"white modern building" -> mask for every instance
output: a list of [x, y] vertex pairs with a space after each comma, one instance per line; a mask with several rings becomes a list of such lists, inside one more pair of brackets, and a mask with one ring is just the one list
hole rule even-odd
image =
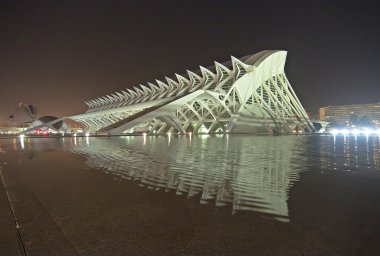
[[[93, 99], [86, 102], [88, 109], [86, 113], [62, 118], [55, 121], [68, 118], [83, 124], [87, 132], [114, 135], [138, 132], [157, 133], [234, 133], [273, 134], [292, 133], [294, 129], [311, 132], [314, 128], [288, 80], [285, 74], [284, 69], [287, 51], [268, 50], [240, 58], [231, 57], [231, 61], [222, 64], [215, 61], [215, 66], [207, 68], [201, 66], [199, 71], [188, 71], [184, 75], [175, 74], [175, 76], [127, 89]], [[51, 126], [53, 122], [40, 125]]]

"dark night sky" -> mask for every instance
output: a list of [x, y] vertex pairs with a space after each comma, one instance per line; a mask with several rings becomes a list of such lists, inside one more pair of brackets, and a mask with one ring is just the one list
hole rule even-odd
[[0, 0], [0, 121], [5, 121], [19, 102], [37, 104], [41, 115], [53, 115], [60, 116], [80, 113], [86, 110], [84, 101], [129, 87], [189, 70], [196, 70], [198, 65], [211, 66], [214, 60], [221, 62], [228, 61], [231, 55], [239, 57], [267, 49], [282, 49], [288, 51], [286, 73], [305, 108], [314, 111], [322, 105], [380, 102], [380, 85], [378, 75], [380, 71], [380, 4], [376, 1], [309, 1], [294, 2], [288, 1], [218, 1], [106, 1], [34, 1]]

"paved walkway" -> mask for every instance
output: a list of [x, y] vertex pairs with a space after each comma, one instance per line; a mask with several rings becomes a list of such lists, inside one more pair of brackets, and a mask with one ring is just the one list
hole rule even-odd
[[15, 225], [10, 209], [6, 194], [1, 177], [1, 173], [2, 171], [0, 166], [0, 231], [1, 229], [0, 236], [0, 249], [1, 255], [6, 255], [10, 256], [15, 255], [22, 255], [19, 248], [17, 233]]

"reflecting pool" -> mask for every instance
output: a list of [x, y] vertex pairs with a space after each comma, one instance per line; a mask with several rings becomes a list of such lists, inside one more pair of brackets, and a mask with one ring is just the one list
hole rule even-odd
[[[120, 223], [113, 229], [118, 229], [127, 225], [116, 212], [107, 212], [114, 208], [126, 215], [138, 210], [135, 221], [148, 214], [154, 219], [159, 212], [167, 217], [172, 216], [194, 224], [209, 214], [215, 214], [216, 218], [227, 219], [237, 226], [249, 223], [264, 223], [276, 241], [282, 241], [277, 236], [302, 234], [303, 239], [310, 242], [319, 253], [336, 249], [337, 255], [355, 247], [357, 252], [369, 252], [362, 249], [361, 241], [373, 235], [370, 227], [378, 222], [374, 216], [380, 213], [377, 203], [380, 195], [380, 136], [372, 136], [261, 136], [229, 135], [205, 136], [183, 135], [161, 136], [30, 138], [0, 139], [0, 159], [6, 183], [15, 184], [15, 214], [28, 214], [20, 203], [17, 184], [23, 183], [44, 208], [68, 237], [76, 251], [87, 250], [83, 244], [75, 245], [74, 226], [88, 221], [75, 215], [83, 210], [95, 224], [106, 225], [95, 212], [106, 211], [105, 216], [116, 219], [120, 218]], [[378, 252], [372, 242], [364, 248]], [[103, 197], [106, 202], [103, 206], [98, 201]], [[282, 225], [290, 225], [291, 234]], [[131, 204], [120, 204], [125, 200]], [[155, 227], [161, 223], [150, 223]], [[178, 216], [177, 212], [182, 212], [182, 217]], [[286, 252], [275, 250], [278, 254]], [[110, 192], [117, 188], [119, 192]], [[345, 239], [349, 245], [339, 239]], [[221, 211], [215, 213], [213, 209]]]
[[166, 137], [142, 136], [144, 137], [125, 137], [117, 138], [78, 140], [76, 146], [69, 149], [75, 153], [84, 155], [87, 159], [88, 166], [113, 174], [125, 179], [132, 180], [148, 189], [166, 192], [172, 190], [186, 198], [198, 196], [200, 204], [211, 204], [217, 207], [227, 207], [232, 208], [232, 213], [239, 211], [255, 211], [271, 215], [277, 219], [284, 221], [288, 221], [288, 209], [287, 204], [289, 188], [299, 179], [300, 174], [304, 169], [305, 158], [294, 156], [293, 152], [302, 147], [302, 138], [296, 138], [292, 136], [276, 138], [272, 137], [263, 137], [225, 136], [215, 137], [207, 136], [191, 137], [187, 136], [179, 137], [170, 136]]

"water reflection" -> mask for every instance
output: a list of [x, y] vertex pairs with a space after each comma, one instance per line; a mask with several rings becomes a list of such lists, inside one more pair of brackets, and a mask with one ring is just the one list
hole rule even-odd
[[282, 221], [288, 221], [289, 213], [287, 203], [290, 188], [299, 179], [301, 171], [305, 170], [305, 163], [309, 157], [302, 154], [295, 154], [295, 152], [304, 152], [305, 142], [306, 137], [289, 136], [273, 137], [231, 136], [222, 137], [208, 136], [171, 136], [166, 137], [144, 136], [139, 137], [89, 138], [90, 142], [83, 140], [78, 140], [72, 152], [87, 156], [87, 165], [93, 168], [100, 169], [126, 179], [135, 181], [149, 189], [168, 191], [174, 191], [179, 195], [185, 195], [189, 197], [198, 196], [201, 204], [214, 204], [218, 207], [227, 205], [232, 206], [232, 213], [245, 210], [255, 211], [275, 218]]
[[325, 136], [319, 139], [320, 143], [320, 157], [321, 169], [325, 172], [334, 172], [371, 173], [378, 173], [380, 170], [380, 137], [376, 136]]
[[303, 171], [315, 171], [322, 175], [337, 174], [351, 175], [362, 174], [380, 174], [380, 137], [376, 136], [286, 136], [274, 137], [242, 136], [219, 136], [169, 135], [167, 136], [108, 137], [100, 138], [89, 137], [23, 138], [0, 139], [0, 154], [13, 149], [21, 160], [34, 160], [46, 151], [69, 151], [86, 156], [87, 165], [135, 182], [149, 189], [164, 191], [173, 191], [179, 195], [199, 198], [200, 204], [212, 204], [218, 207], [231, 207], [233, 214], [242, 211], [254, 211], [284, 221], [289, 219], [288, 201], [291, 188], [300, 178]]

